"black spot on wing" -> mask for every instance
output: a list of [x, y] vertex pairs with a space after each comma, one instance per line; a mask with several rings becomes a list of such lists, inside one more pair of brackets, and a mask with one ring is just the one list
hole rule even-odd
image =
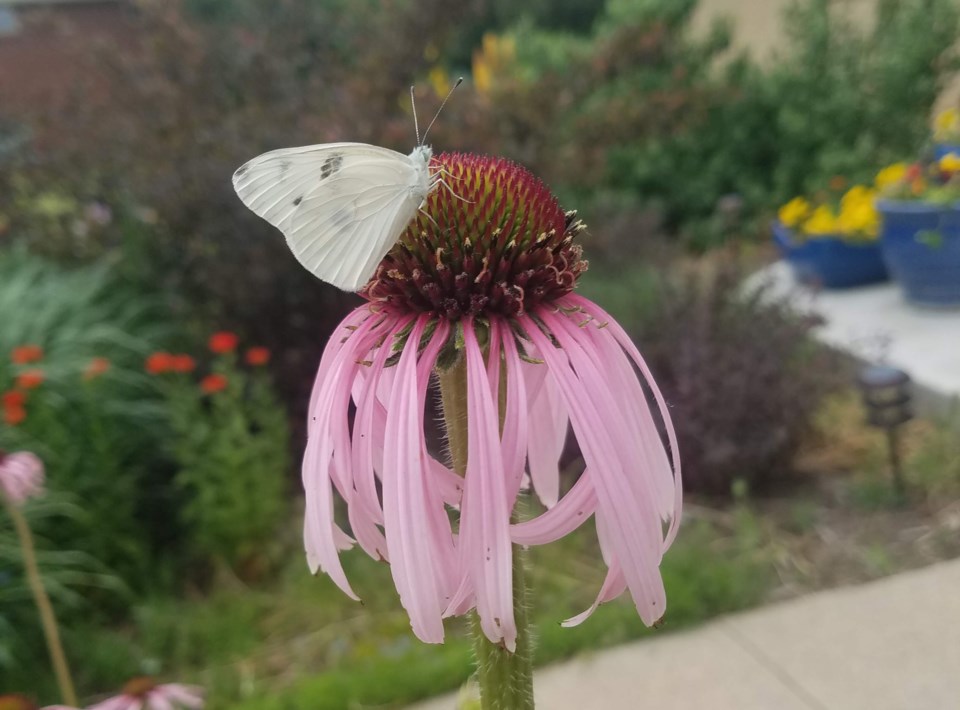
[[325, 159], [321, 167], [321, 179], [325, 179], [339, 171], [343, 163], [343, 157], [341, 153], [334, 153]]
[[293, 200], [293, 205], [295, 206], [299, 206], [303, 200], [303, 195], [300, 195]]
[[235, 172], [235, 176], [240, 177], [247, 173], [249, 169], [249, 164], [245, 164], [239, 168]]

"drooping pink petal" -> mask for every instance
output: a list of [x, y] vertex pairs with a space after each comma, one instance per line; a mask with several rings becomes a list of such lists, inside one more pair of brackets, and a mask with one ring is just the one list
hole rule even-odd
[[142, 708], [143, 702], [138, 698], [123, 694], [108, 699], [91, 706], [86, 710], [133, 710]]
[[502, 643], [511, 652], [515, 650], [517, 630], [513, 613], [512, 586], [512, 553], [509, 532], [510, 515], [500, 442], [498, 409], [492, 393], [483, 357], [470, 320], [464, 321], [464, 351], [467, 379], [468, 454], [461, 514], [460, 544], [467, 573], [474, 591], [482, 630], [491, 642]]
[[627, 333], [609, 314], [596, 304], [576, 294], [571, 294], [564, 299], [569, 306], [580, 308], [586, 313], [605, 325], [619, 344], [631, 358], [643, 376], [657, 403], [667, 436], [674, 473], [673, 515], [671, 517], [670, 526], [665, 538], [665, 548], [672, 544], [678, 531], [682, 515], [682, 478], [677, 437], [667, 404], [647, 364]]
[[614, 559], [612, 561], [598, 596], [592, 605], [587, 610], [560, 623], [564, 627], [574, 627], [586, 621], [596, 610], [602, 604], [617, 598], [627, 589], [627, 584], [618, 560]]
[[612, 533], [604, 515], [598, 512], [595, 518], [597, 534], [602, 556], [608, 567], [608, 571], [597, 598], [589, 608], [580, 614], [564, 621], [561, 626], [570, 627], [578, 625], [590, 617], [601, 604], [609, 602], [621, 595], [628, 587], [619, 562], [612, 548]]
[[[367, 330], [375, 325], [378, 317], [367, 306], [362, 306], [350, 312], [332, 332], [322, 355], [307, 411], [312, 411], [317, 406], [321, 383], [329, 379], [329, 371], [340, 351], [351, 340], [351, 336], [355, 335], [358, 328], [364, 323]], [[313, 428], [314, 422], [311, 417], [308, 421], [308, 430]]]
[[[669, 519], [673, 476], [659, 433], [647, 406], [645, 394], [625, 354], [605, 328], [600, 329], [590, 322], [579, 324], [564, 316], [550, 317], [556, 337], [558, 329], [569, 338], [564, 342], [574, 357], [581, 352], [594, 361], [603, 363], [603, 371], [598, 373], [605, 381], [613, 407], [606, 412], [608, 419], [618, 425], [624, 435], [620, 442], [622, 459], [628, 471], [632, 468], [638, 471], [638, 475], [630, 475], [629, 480], [639, 500], [651, 503], [662, 519]], [[571, 348], [571, 343], [576, 343], [580, 349]], [[660, 554], [666, 547], [661, 545]]]
[[387, 411], [385, 448], [390, 453], [384, 457], [383, 484], [383, 505], [386, 537], [394, 580], [404, 607], [408, 612], [414, 633], [424, 642], [441, 643], [444, 637], [442, 613], [451, 590], [443, 588], [445, 581], [451, 578], [445, 570], [437, 568], [443, 564], [444, 553], [437, 554], [446, 544], [451, 544], [452, 534], [448, 532], [445, 540], [436, 527], [437, 511], [443, 511], [443, 504], [435, 490], [429, 483], [424, 459], [425, 449], [423, 438], [423, 399], [420, 394], [417, 357], [420, 340], [426, 325], [426, 319], [422, 317], [416, 321], [400, 356]]
[[511, 526], [511, 537], [515, 543], [523, 545], [542, 545], [558, 540], [579, 527], [592, 516], [597, 506], [596, 492], [591, 481], [590, 470], [586, 469], [571, 489], [555, 506], [539, 516]]
[[622, 455], [631, 434], [625, 430], [622, 419], [615, 414], [621, 409], [598, 367], [566, 330], [563, 317], [541, 312], [541, 319], [552, 331], [562, 350], [555, 348], [531, 318], [522, 318], [521, 322], [544, 359], [564, 400], [587, 466], [591, 470], [600, 510], [607, 516], [613, 531], [613, 546], [641, 618], [649, 625], [660, 619], [665, 610], [665, 595], [658, 567], [662, 547], [659, 517], [653, 501], [643, 499], [629, 478], [635, 475], [631, 465], [625, 465]]
[[144, 702], [145, 710], [174, 710], [174, 704], [162, 693], [157, 689], [150, 692]]
[[537, 370], [541, 380], [538, 394], [529, 402], [529, 425], [527, 457], [533, 486], [538, 497], [548, 509], [556, 504], [559, 496], [560, 480], [559, 461], [567, 437], [568, 419], [565, 407], [544, 365], [528, 365], [527, 370]]
[[[371, 404], [372, 416], [369, 422], [363, 421], [360, 430], [355, 422], [354, 437], [371, 432], [368, 444], [373, 446], [369, 454], [373, 464], [373, 471], [378, 475], [382, 470], [384, 434], [386, 425], [387, 411], [386, 407], [393, 382], [393, 368], [378, 370], [378, 378], [377, 395]], [[447, 504], [455, 507], [459, 505], [463, 486], [463, 479], [433, 456], [429, 456], [427, 463], [431, 474], [443, 500]], [[364, 391], [365, 381], [361, 376], [361, 384], [354, 386], [354, 396], [357, 401]], [[424, 397], [429, 383], [429, 371], [419, 378]], [[449, 332], [449, 324], [441, 323], [436, 327], [445, 334]], [[363, 472], [366, 464], [355, 463], [355, 469]], [[393, 329], [398, 330], [404, 326], [399, 322]], [[369, 485], [366, 480], [361, 485]], [[358, 403], [358, 422], [360, 416]], [[389, 348], [385, 352], [389, 355]], [[442, 343], [438, 340], [433, 342]]]
[[436, 562], [435, 569], [442, 602], [441, 612], [449, 602], [458, 582], [458, 561], [451, 524], [444, 504], [452, 501], [459, 503], [462, 495], [463, 479], [428, 454], [422, 423], [428, 387], [434, 372], [439, 353], [447, 341], [450, 330], [449, 323], [441, 322], [437, 326], [429, 341], [424, 349], [417, 366], [418, 392], [418, 404], [421, 421], [419, 429], [422, 466], [427, 474], [424, 483], [429, 500], [428, 519], [432, 534], [431, 552]]
[[604, 362], [608, 363], [612, 383], [624, 393], [625, 413], [630, 428], [639, 433], [636, 439], [639, 455], [654, 487], [662, 520], [669, 521], [674, 517], [674, 472], [646, 399], [646, 394], [635, 374], [632, 364], [625, 353], [610, 333], [608, 328], [597, 328], [589, 325], [583, 329], [584, 334], [602, 355]]
[[431, 456], [428, 456], [428, 465], [433, 478], [434, 484], [439, 492], [444, 503], [454, 508], [458, 508], [462, 497], [463, 487], [463, 478], [459, 476], [449, 468]]
[[[311, 397], [308, 438], [302, 469], [302, 476], [306, 500], [304, 531], [304, 542], [311, 571], [323, 570], [350, 598], [359, 599], [348, 583], [339, 560], [337, 540], [344, 534], [334, 522], [331, 483], [332, 478], [347, 503], [351, 502], [353, 484], [351, 480], [339, 478], [347, 475], [347, 468], [333, 465], [337, 432], [337, 428], [345, 425], [350, 397], [351, 385], [361, 364], [356, 361], [368, 351], [378, 335], [370, 332], [378, 322], [367, 317], [336, 350], [331, 360], [322, 367], [323, 377], [318, 376]], [[351, 453], [347, 450], [338, 453], [345, 460]]]
[[[501, 340], [501, 327], [505, 332], [502, 338], [503, 353], [506, 370], [505, 386], [506, 402], [503, 415], [502, 446], [505, 473], [508, 484], [507, 493], [507, 505], [509, 510], [513, 511], [524, 477], [524, 466], [528, 448], [528, 430], [529, 426], [526, 387], [521, 368], [521, 361], [516, 343], [508, 327], [503, 326], [498, 320], [490, 319], [491, 334], [496, 333], [497, 341]], [[491, 360], [495, 352], [491, 339]]]
[[202, 690], [197, 687], [174, 683], [159, 685], [158, 690], [162, 691], [167, 698], [175, 702], [192, 710], [197, 710], [203, 707], [204, 703]]
[[378, 388], [387, 360], [392, 353], [392, 334], [406, 327], [412, 319], [406, 318], [394, 322], [388, 321], [377, 332], [383, 334], [367, 372], [361, 374], [354, 385], [353, 392], [356, 408], [351, 447], [353, 470], [353, 482], [357, 495], [348, 507], [348, 516], [361, 547], [373, 558], [389, 561], [388, 549], [384, 536], [376, 526], [384, 523], [383, 512], [376, 488], [375, 460], [382, 464], [382, 452], [386, 413], [377, 397]]

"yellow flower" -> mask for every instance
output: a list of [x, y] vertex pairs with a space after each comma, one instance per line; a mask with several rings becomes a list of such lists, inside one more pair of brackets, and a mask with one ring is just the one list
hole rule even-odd
[[956, 153], [949, 153], [941, 158], [938, 163], [940, 170], [947, 173], [954, 173], [960, 170], [960, 156]]
[[939, 140], [944, 140], [955, 137], [960, 130], [960, 112], [954, 108], [950, 108], [939, 113], [935, 120], [935, 137]]
[[820, 205], [815, 209], [810, 217], [803, 223], [802, 230], [804, 233], [812, 235], [826, 235], [835, 233], [837, 230], [837, 219], [832, 208], [828, 205]]
[[855, 185], [845, 193], [841, 200], [841, 210], [851, 207], [855, 207], [865, 203], [872, 205], [874, 199], [876, 195], [876, 191], [863, 185]]
[[906, 175], [907, 169], [907, 164], [903, 162], [900, 162], [889, 165], [878, 172], [875, 178], [875, 185], [878, 190], [883, 190], [902, 181]]
[[837, 231], [845, 235], [854, 235], [876, 237], [879, 232], [880, 219], [879, 215], [871, 201], [863, 201], [858, 203], [851, 203], [844, 206], [839, 215], [836, 222]]
[[481, 47], [473, 52], [472, 71], [474, 87], [479, 94], [488, 94], [498, 78], [507, 75], [516, 55], [516, 48], [514, 39], [510, 36], [501, 36], [491, 33], [485, 33], [482, 39]]
[[472, 75], [474, 87], [479, 94], [484, 95], [488, 94], [492, 85], [492, 73], [489, 65], [481, 53], [474, 53], [472, 65]]
[[451, 87], [450, 77], [445, 69], [439, 66], [435, 66], [428, 72], [428, 80], [436, 95], [440, 97], [446, 96]]
[[779, 209], [778, 214], [779, 219], [782, 224], [787, 227], [795, 227], [802, 223], [810, 214], [811, 210], [811, 206], [808, 201], [801, 197], [795, 197]]

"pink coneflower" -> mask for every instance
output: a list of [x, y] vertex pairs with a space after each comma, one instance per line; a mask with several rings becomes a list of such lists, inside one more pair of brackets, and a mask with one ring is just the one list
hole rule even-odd
[[20, 505], [27, 499], [41, 494], [43, 490], [44, 470], [43, 464], [37, 456], [28, 452], [17, 452], [8, 454], [0, 449], [0, 492], [11, 502], [16, 505]]
[[87, 710], [174, 710], [174, 708], [188, 708], [192, 710], [203, 707], [202, 691], [197, 687], [179, 684], [158, 684], [153, 678], [143, 677], [130, 680], [119, 695], [89, 707]]
[[[512, 545], [539, 545], [561, 538], [593, 517], [608, 573], [596, 603], [606, 602], [629, 589], [643, 622], [654, 624], [667, 606], [658, 564], [677, 531], [681, 500], [675, 436], [666, 405], [643, 360], [623, 329], [597, 305], [572, 293], [586, 264], [574, 239], [584, 228], [572, 211], [565, 214], [549, 191], [526, 170], [501, 159], [451, 154], [435, 157], [434, 168], [445, 170], [447, 187], [437, 188], [362, 293], [369, 301], [349, 314], [331, 337], [322, 359], [310, 403], [309, 438], [302, 471], [306, 495], [305, 544], [311, 570], [324, 570], [345, 593], [356, 599], [338, 556], [355, 541], [373, 558], [386, 560], [415, 634], [426, 643], [444, 640], [443, 618], [476, 608], [486, 638], [512, 651], [517, 640], [512, 585]], [[453, 468], [429, 454], [424, 431], [425, 399], [440, 380], [448, 429], [466, 419], [465, 451], [452, 451]], [[570, 425], [586, 464], [573, 488], [561, 498], [558, 462]], [[518, 524], [511, 521], [526, 472], [548, 512]], [[333, 487], [346, 502], [352, 539], [334, 521]], [[459, 510], [459, 528], [450, 524], [449, 510]], [[669, 441], [672, 463], [659, 433], [662, 429]], [[351, 400], [356, 408], [352, 429], [348, 417]], [[595, 606], [567, 623], [581, 623]]]

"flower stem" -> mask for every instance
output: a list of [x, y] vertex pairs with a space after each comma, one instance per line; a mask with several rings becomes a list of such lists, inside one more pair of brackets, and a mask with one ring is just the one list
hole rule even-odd
[[[510, 652], [487, 639], [481, 628], [475, 611], [471, 617], [471, 626], [482, 710], [534, 710], [532, 656], [523, 553], [517, 548], [513, 550], [513, 605], [518, 634], [515, 653]], [[454, 470], [463, 477], [466, 471], [468, 442], [466, 365], [462, 357], [450, 368], [439, 373], [441, 395], [448, 445]], [[501, 419], [503, 407], [503, 390], [501, 386]]]
[[36, 603], [62, 700], [66, 705], [77, 706], [77, 698], [60, 638], [54, 611], [44, 588], [37, 563], [36, 555], [31, 534], [26, 520], [19, 508], [1, 494], [19, 537], [27, 579]]

